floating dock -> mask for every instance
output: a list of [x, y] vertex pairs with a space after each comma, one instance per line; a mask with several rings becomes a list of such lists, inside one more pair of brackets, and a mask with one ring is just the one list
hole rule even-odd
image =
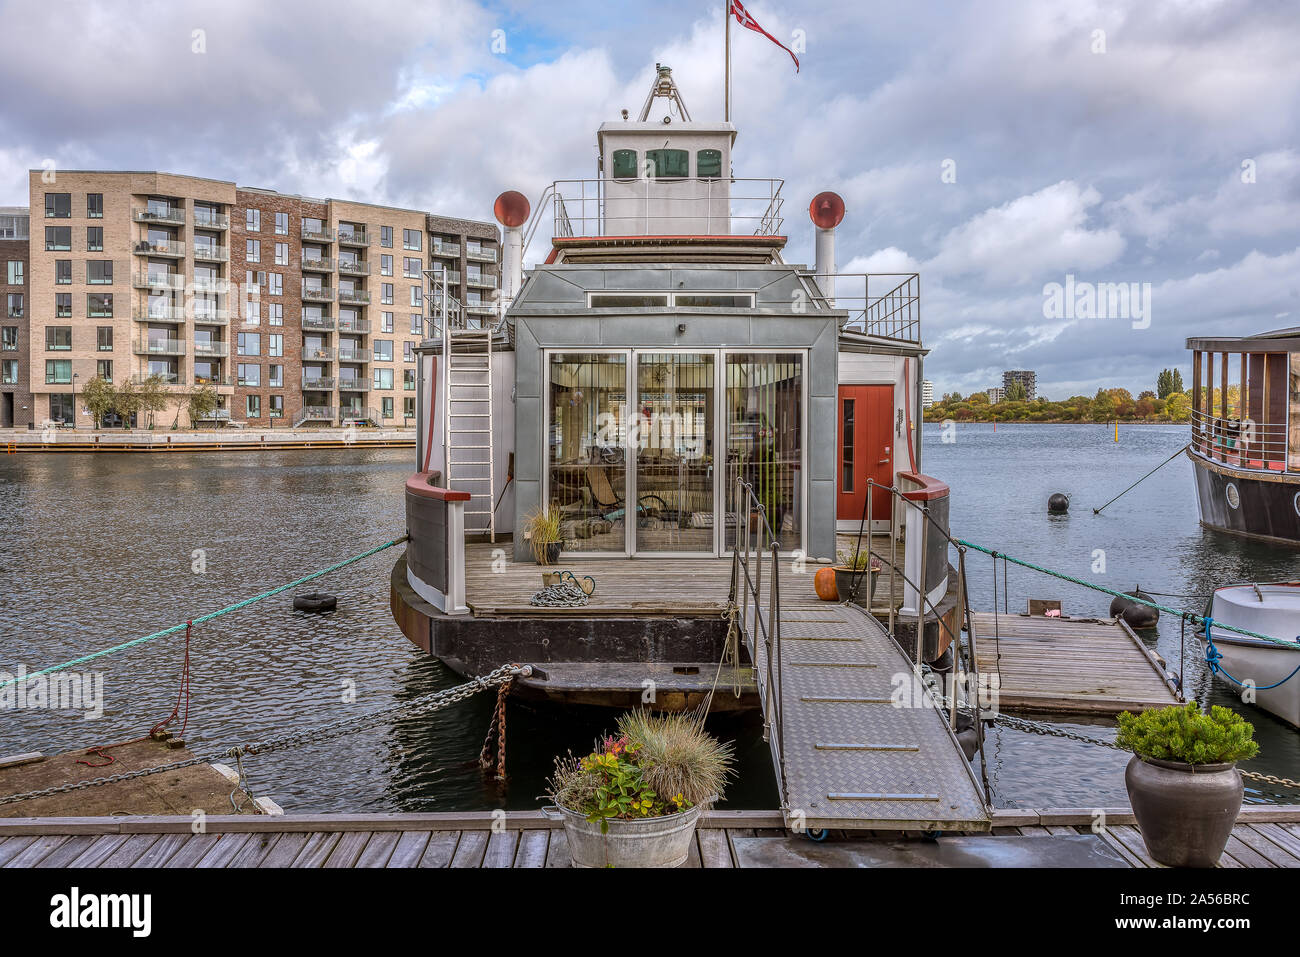
[[1010, 713], [1042, 713], [1110, 716], [1126, 710], [1135, 712], [1179, 703], [1181, 699], [1160, 661], [1122, 620], [1063, 618], [1009, 614], [974, 613], [979, 672], [999, 676], [998, 709]]
[[[0, 867], [393, 868], [571, 868], [564, 828], [533, 811], [500, 813], [471, 813], [207, 817], [205, 833], [193, 834], [190, 816], [0, 820]], [[1106, 827], [1093, 833], [1094, 810], [1066, 809], [993, 811], [993, 834], [943, 836], [931, 841], [914, 834], [835, 831], [821, 844], [785, 831], [781, 814], [767, 811], [715, 811], [702, 817], [684, 868], [784, 867], [1158, 867], [1147, 854], [1128, 808], [1106, 811]], [[1219, 866], [1227, 868], [1300, 868], [1300, 806], [1244, 806]]]

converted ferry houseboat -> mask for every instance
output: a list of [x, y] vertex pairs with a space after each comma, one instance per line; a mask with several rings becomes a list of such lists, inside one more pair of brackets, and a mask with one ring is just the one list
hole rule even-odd
[[[816, 268], [786, 262], [782, 181], [732, 176], [733, 125], [692, 121], [667, 67], [660, 67], [639, 119], [604, 123], [597, 132], [598, 179], [555, 181], [531, 214], [528, 199], [511, 190], [497, 199], [495, 213], [505, 229], [503, 289], [491, 316], [454, 301], [430, 272], [428, 338], [419, 349], [417, 470], [405, 485], [410, 544], [391, 574], [393, 614], [410, 640], [463, 674], [482, 674], [508, 661], [534, 665], [534, 676], [516, 681], [513, 693], [619, 707], [650, 700], [665, 709], [693, 707], [718, 684], [740, 692], [714, 697], [714, 708], [752, 706], [754, 684], [742, 650], [723, 672], [732, 550], [761, 532], [745, 494], [760, 502], [782, 553], [781, 600], [815, 606], [813, 572], [836, 557], [837, 534], [857, 533], [866, 518], [868, 481], [904, 490], [947, 531], [947, 486], [920, 473], [922, 347], [918, 275], [835, 275], [834, 236], [845, 210], [838, 195], [823, 192], [809, 206], [816, 235]], [[920, 513], [876, 487], [868, 525], [882, 554], [897, 554], [898, 576], [882, 575], [875, 602], [903, 625], [920, 623], [926, 660], [940, 658], [947, 645], [932, 617], [953, 607], [946, 543], [937, 533], [921, 548]], [[558, 509], [564, 549], [555, 570], [571, 571], [595, 589], [585, 606], [536, 604], [543, 577], [524, 532], [528, 518], [546, 505]], [[523, 260], [537, 232], [552, 234], [525, 279]]]
[[1300, 327], [1243, 337], [1187, 339], [1187, 348], [1193, 351], [1193, 371], [1190, 458], [1194, 466], [1201, 524], [1242, 536], [1300, 546]]

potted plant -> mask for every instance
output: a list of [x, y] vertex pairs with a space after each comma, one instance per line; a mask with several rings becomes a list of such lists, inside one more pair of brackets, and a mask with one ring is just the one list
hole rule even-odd
[[1125, 711], [1118, 716], [1117, 745], [1134, 753], [1125, 771], [1126, 788], [1143, 840], [1152, 858], [1165, 865], [1187, 867], [1213, 867], [1219, 861], [1242, 803], [1243, 785], [1235, 764], [1259, 752], [1253, 737], [1253, 726], [1230, 709], [1215, 705], [1205, 715], [1194, 700], [1186, 705], [1145, 711], [1137, 716]]
[[850, 601], [869, 609], [876, 585], [878, 575], [882, 567], [880, 561], [866, 551], [849, 552], [845, 551], [837, 551], [837, 565], [831, 567], [835, 574], [836, 587], [839, 601]]
[[554, 565], [558, 560], [563, 544], [561, 533], [562, 516], [559, 508], [554, 506], [536, 509], [525, 521], [525, 537], [529, 540], [532, 553], [536, 563], [543, 565]]
[[572, 861], [581, 867], [675, 867], [685, 862], [699, 815], [722, 794], [733, 760], [733, 747], [710, 736], [695, 713], [654, 714], [637, 710], [619, 717], [616, 736], [606, 737], [591, 754], [579, 759], [570, 754], [558, 759], [548, 792], [555, 805], [544, 812], [563, 820]]

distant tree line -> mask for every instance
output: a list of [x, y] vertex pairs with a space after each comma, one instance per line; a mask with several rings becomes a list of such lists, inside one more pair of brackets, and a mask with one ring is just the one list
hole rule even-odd
[[[925, 421], [995, 421], [1060, 423], [1073, 422], [1188, 422], [1192, 400], [1184, 391], [1181, 373], [1176, 369], [1165, 369], [1158, 375], [1156, 391], [1143, 391], [1135, 399], [1126, 388], [1099, 389], [1093, 397], [1078, 395], [1057, 402], [1041, 397], [1026, 401], [1024, 385], [1016, 380], [1006, 387], [1001, 403], [992, 403], [986, 392], [977, 392], [965, 397], [955, 392], [946, 394], [925, 412]], [[1229, 388], [1229, 405], [1236, 405], [1235, 386]]]

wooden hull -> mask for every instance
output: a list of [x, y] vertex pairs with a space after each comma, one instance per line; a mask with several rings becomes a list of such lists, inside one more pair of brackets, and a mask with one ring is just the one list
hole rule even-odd
[[1200, 521], [1205, 526], [1241, 536], [1300, 547], [1300, 475], [1263, 473], [1239, 470], [1217, 463], [1210, 463], [1194, 455], [1189, 454], [1194, 466]]

